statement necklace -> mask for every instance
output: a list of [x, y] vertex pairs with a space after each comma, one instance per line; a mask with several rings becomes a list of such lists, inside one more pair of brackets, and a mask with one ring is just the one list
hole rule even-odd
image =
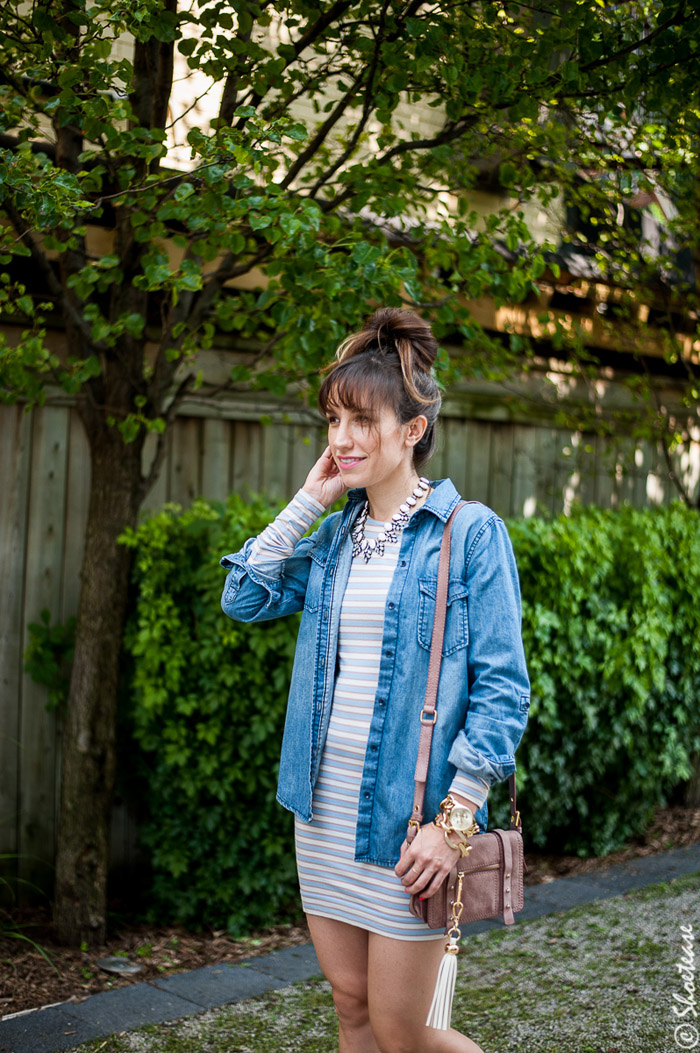
[[375, 538], [365, 538], [364, 529], [369, 510], [369, 500], [366, 501], [362, 510], [351, 533], [353, 545], [352, 554], [353, 558], [362, 554], [366, 563], [374, 555], [383, 556], [386, 543], [396, 543], [402, 530], [409, 521], [411, 508], [416, 505], [418, 499], [424, 496], [430, 488], [430, 482], [424, 477], [420, 477], [418, 485], [400, 506], [399, 511], [392, 516], [391, 520], [384, 523], [384, 530]]

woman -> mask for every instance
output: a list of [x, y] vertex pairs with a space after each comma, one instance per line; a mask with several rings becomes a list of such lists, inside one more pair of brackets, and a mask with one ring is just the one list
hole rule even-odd
[[[431, 483], [418, 472], [433, 451], [441, 395], [430, 373], [438, 347], [429, 326], [412, 312], [383, 308], [341, 346], [320, 387], [319, 406], [328, 422], [328, 447], [310, 471], [303, 488], [264, 533], [221, 561], [229, 570], [222, 598], [223, 610], [235, 620], [262, 620], [302, 610], [280, 764], [277, 800], [295, 814], [295, 840], [302, 901], [321, 968], [331, 985], [339, 1022], [339, 1053], [479, 1053], [479, 1046], [456, 1031], [431, 1029], [425, 1025], [444, 945], [443, 930], [432, 930], [409, 912], [410, 894], [433, 895], [459, 855], [460, 830], [448, 833], [428, 820], [410, 845], [404, 840], [413, 799], [415, 767], [435, 605], [438, 558], [444, 523], [460, 498], [449, 479]], [[519, 584], [512, 549], [504, 524], [489, 508], [474, 502], [459, 510], [453, 522], [447, 613], [438, 706], [425, 799], [426, 818], [439, 811], [450, 832], [452, 808], [461, 804], [476, 814], [474, 830], [486, 828], [488, 787], [515, 770], [514, 754], [526, 724], [530, 691], [521, 640]], [[311, 537], [302, 537], [322, 513], [349, 489], [344, 510], [328, 516]]]

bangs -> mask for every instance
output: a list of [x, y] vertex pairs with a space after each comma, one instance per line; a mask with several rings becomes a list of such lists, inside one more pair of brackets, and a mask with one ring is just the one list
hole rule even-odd
[[397, 372], [396, 368], [386, 368], [386, 357], [366, 354], [345, 360], [335, 367], [324, 379], [319, 390], [318, 405], [322, 414], [326, 416], [330, 407], [340, 406], [350, 411], [365, 414], [370, 420], [378, 418], [381, 408], [388, 406], [397, 411], [397, 396], [401, 393], [396, 389], [401, 383], [400, 365]]

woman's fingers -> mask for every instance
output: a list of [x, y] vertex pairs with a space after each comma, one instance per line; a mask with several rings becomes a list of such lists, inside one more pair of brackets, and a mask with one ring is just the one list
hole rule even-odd
[[401, 857], [395, 868], [395, 872], [401, 879], [407, 893], [423, 895], [426, 899], [435, 894], [459, 857], [459, 851], [447, 845], [441, 830], [431, 825], [420, 829], [419, 834], [405, 851], [402, 846]]

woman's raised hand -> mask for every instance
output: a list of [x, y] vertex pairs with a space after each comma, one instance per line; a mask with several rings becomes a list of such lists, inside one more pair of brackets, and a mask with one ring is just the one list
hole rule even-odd
[[338, 468], [333, 458], [329, 446], [324, 452], [311, 469], [304, 484], [303, 489], [327, 508], [342, 496], [348, 488], [342, 479]]

